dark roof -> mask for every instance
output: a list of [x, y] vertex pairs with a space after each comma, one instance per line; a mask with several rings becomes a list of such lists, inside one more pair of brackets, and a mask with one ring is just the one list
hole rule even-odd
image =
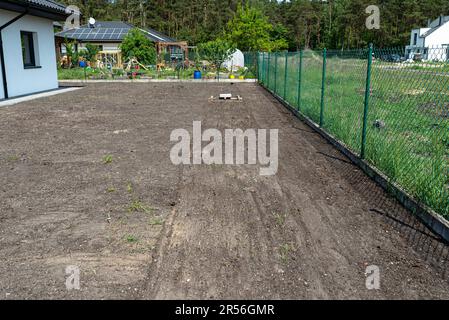
[[46, 8], [51, 9], [58, 11], [65, 12], [65, 8], [67, 7], [55, 1], [49, 0], [24, 0], [24, 2], [27, 2], [31, 4]]
[[[74, 39], [84, 42], [90, 41], [101, 42], [121, 42], [125, 37], [129, 31], [135, 27], [131, 24], [125, 22], [115, 21], [97, 21], [94, 26], [84, 25], [79, 28], [71, 29], [56, 33], [56, 36]], [[139, 28], [148, 38], [154, 42], [176, 42], [176, 40], [152, 29], [146, 28], [148, 29]]]
[[[95, 28], [127, 28], [134, 27], [130, 24], [125, 22], [119, 21], [98, 21], [92, 26]], [[84, 28], [89, 26], [85, 25], [80, 28]]]
[[43, 17], [54, 20], [63, 20], [72, 13], [66, 13], [66, 6], [55, 1], [51, 0], [2, 0], [0, 3], [0, 8], [2, 9], [19, 12], [23, 12], [27, 11], [28, 14]]
[[151, 39], [156, 42], [177, 42], [177, 40], [173, 38], [167, 36], [155, 30], [150, 28], [143, 29], [144, 32], [146, 32], [147, 36]]

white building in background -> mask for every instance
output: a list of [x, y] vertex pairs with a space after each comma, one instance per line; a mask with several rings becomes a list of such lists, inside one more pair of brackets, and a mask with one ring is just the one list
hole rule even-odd
[[236, 71], [240, 68], [243, 68], [245, 65], [244, 56], [243, 52], [237, 49], [231, 56], [230, 58], [223, 63], [223, 67], [224, 67], [230, 71]]
[[59, 4], [52, 0], [37, 0], [5, 1], [1, 0], [0, 5], [0, 53], [0, 100], [54, 89], [58, 88], [57, 71], [54, 36], [53, 21], [66, 19], [65, 6]]
[[449, 16], [441, 16], [433, 21], [429, 20], [428, 27], [411, 30], [410, 45], [406, 47], [406, 59], [413, 59], [419, 56], [424, 60], [435, 61], [449, 61]]

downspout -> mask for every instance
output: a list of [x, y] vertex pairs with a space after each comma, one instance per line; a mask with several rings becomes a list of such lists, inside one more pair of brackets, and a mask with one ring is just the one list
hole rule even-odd
[[28, 7], [24, 12], [14, 18], [1, 26], [0, 27], [0, 62], [2, 75], [3, 85], [4, 95], [4, 99], [9, 99], [8, 90], [5, 62], [4, 56], [4, 52], [2, 34], [2, 30], [15, 22], [24, 16], [28, 13]]

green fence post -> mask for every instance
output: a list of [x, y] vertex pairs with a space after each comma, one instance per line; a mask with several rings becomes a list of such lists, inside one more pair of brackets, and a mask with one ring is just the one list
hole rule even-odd
[[269, 90], [271, 90], [270, 85], [270, 70], [271, 58], [271, 54], [269, 51], [268, 56], [267, 73], [267, 86]]
[[368, 113], [369, 105], [369, 101], [371, 93], [371, 75], [372, 69], [373, 49], [373, 45], [372, 43], [369, 45], [368, 56], [367, 74], [366, 81], [365, 97], [364, 106], [363, 124], [362, 133], [362, 141], [360, 157], [363, 159], [365, 158], [366, 139], [367, 129]]
[[259, 80], [259, 61], [258, 54], [256, 51], [254, 54], [255, 61], [255, 65], [256, 71], [255, 69], [255, 74], [257, 77], [258, 82]]
[[268, 73], [267, 64], [267, 55], [269, 54], [264, 52], [263, 55], [263, 71], [262, 69], [263, 75], [263, 83], [265, 87], [268, 87], [267, 78], [267, 71]]
[[266, 65], [267, 63], [266, 58], [266, 54], [264, 51], [263, 56], [263, 71], [262, 69], [263, 77], [263, 83], [265, 87], [267, 87], [267, 83], [266, 79], [267, 81]]
[[275, 56], [275, 64], [274, 79], [275, 77], [274, 82], [274, 93], [277, 94], [277, 63], [278, 65], [277, 60], [278, 55], [276, 51]]
[[265, 87], [268, 87], [267, 75], [268, 73], [267, 63], [268, 61], [267, 56], [268, 58], [268, 53], [263, 52], [263, 83]]
[[[258, 69], [257, 72], [255, 74], [256, 79], [259, 84], [260, 81], [260, 75]], [[257, 52], [255, 54], [256, 63], [258, 63], [259, 60], [259, 56]]]
[[300, 56], [299, 68], [298, 73], [298, 83], [297, 102], [297, 108], [298, 112], [300, 110], [301, 94], [301, 90], [302, 82], [301, 84], [302, 78], [301, 80], [302, 76], [303, 56], [303, 52], [301, 49], [299, 54]]
[[[258, 69], [256, 74], [257, 80], [257, 81], [260, 85], [261, 81], [261, 77], [260, 70]], [[256, 54], [256, 58], [257, 64], [259, 64], [260, 54], [258, 51]]]
[[285, 64], [284, 81], [284, 87], [283, 98], [285, 102], [286, 100], [287, 88], [287, 84], [288, 78], [287, 80], [288, 68], [288, 52], [286, 52], [285, 57]]
[[323, 51], [323, 61], [322, 80], [321, 95], [321, 99], [320, 116], [319, 125], [321, 128], [324, 122], [323, 116], [324, 118], [324, 108], [325, 88], [326, 73], [327, 55], [327, 50], [326, 47]]

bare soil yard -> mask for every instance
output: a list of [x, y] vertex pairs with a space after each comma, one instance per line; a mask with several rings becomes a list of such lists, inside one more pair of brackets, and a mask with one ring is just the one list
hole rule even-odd
[[[322, 138], [293, 116], [260, 87], [254, 84], [145, 83], [138, 84], [104, 83], [89, 85], [81, 90], [0, 108], [0, 282], [0, 299], [109, 298], [153, 299], [182, 298], [226, 298], [320, 299], [449, 298], [448, 246], [444, 244]], [[170, 132], [177, 128], [191, 129], [193, 120], [201, 120], [203, 129], [250, 128], [279, 129], [279, 169], [276, 176], [261, 177], [257, 166], [208, 166], [204, 165], [174, 166], [170, 160]], [[366, 290], [364, 269], [369, 265], [380, 266], [381, 290]], [[65, 269], [69, 264], [80, 267], [80, 290], [67, 291]], [[243, 96], [244, 102], [210, 103], [209, 96], [228, 91]]]

